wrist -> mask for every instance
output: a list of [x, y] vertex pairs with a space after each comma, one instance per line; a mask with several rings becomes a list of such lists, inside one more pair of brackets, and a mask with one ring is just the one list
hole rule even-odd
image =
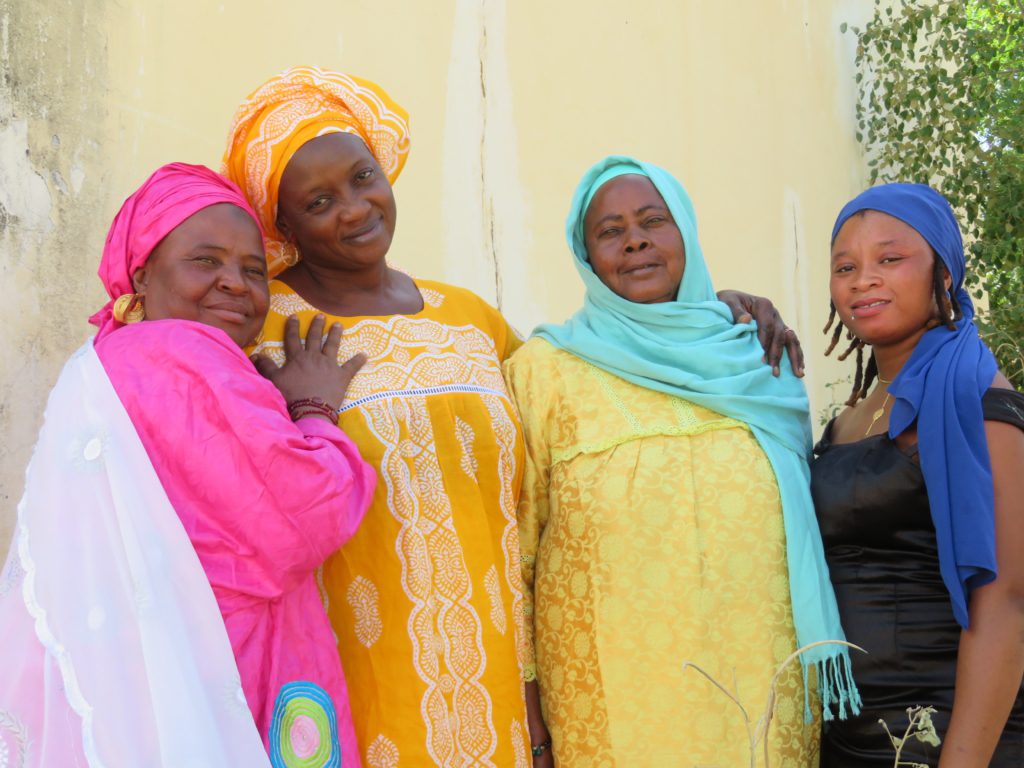
[[550, 749], [552, 745], [552, 741], [549, 735], [548, 737], [539, 742], [535, 742], [531, 740], [531, 752], [533, 757], [540, 757], [544, 755], [546, 751]]
[[289, 415], [293, 421], [310, 416], [320, 417], [330, 421], [335, 424], [339, 413], [337, 408], [318, 397], [294, 399], [288, 402], [287, 407]]

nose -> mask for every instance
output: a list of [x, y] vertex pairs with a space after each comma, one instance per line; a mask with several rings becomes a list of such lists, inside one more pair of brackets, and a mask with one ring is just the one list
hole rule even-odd
[[219, 289], [225, 292], [233, 294], [243, 294], [246, 290], [246, 283], [242, 266], [225, 265], [218, 271], [217, 278], [217, 285]]
[[650, 247], [651, 242], [647, 233], [641, 226], [631, 226], [627, 233], [625, 249], [627, 253], [642, 251]]
[[347, 196], [338, 207], [338, 213], [339, 219], [342, 223], [351, 224], [356, 224], [362, 222], [369, 213], [371, 206], [368, 200], [361, 194], [356, 193]]
[[879, 272], [874, 265], [868, 264], [858, 271], [854, 285], [854, 289], [860, 291], [865, 291], [875, 287], [880, 283], [881, 278]]

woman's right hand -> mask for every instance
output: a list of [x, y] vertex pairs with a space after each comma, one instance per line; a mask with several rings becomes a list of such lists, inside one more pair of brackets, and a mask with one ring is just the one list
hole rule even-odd
[[299, 319], [293, 314], [286, 322], [284, 337], [285, 363], [279, 367], [268, 357], [261, 355], [252, 358], [257, 370], [277, 387], [288, 404], [301, 400], [316, 398], [336, 408], [341, 405], [351, 380], [366, 361], [366, 356], [360, 352], [339, 366], [337, 361], [343, 330], [341, 323], [333, 322], [324, 340], [325, 317], [319, 314], [314, 317], [307, 332], [305, 346], [301, 341], [299, 331]]

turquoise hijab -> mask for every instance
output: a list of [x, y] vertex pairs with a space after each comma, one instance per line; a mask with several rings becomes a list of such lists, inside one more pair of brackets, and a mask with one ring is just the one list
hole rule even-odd
[[[734, 324], [730, 310], [717, 300], [698, 240], [695, 211], [687, 193], [672, 175], [655, 165], [620, 156], [610, 156], [591, 167], [575, 191], [567, 223], [567, 236], [586, 290], [583, 308], [562, 325], [540, 325], [533, 334], [600, 368], [637, 385], [676, 396], [748, 424], [768, 458], [776, 476], [782, 502], [793, 616], [798, 643], [800, 647], [821, 641], [844, 639], [809, 490], [811, 437], [806, 391], [784, 358], [778, 378], [764, 362], [754, 323]], [[647, 176], [662, 196], [682, 234], [687, 261], [676, 301], [656, 304], [638, 304], [618, 296], [601, 281], [589, 265], [582, 223], [594, 195], [605, 182], [626, 173]], [[816, 666], [824, 718], [832, 719], [831, 706], [838, 703], [839, 716], [845, 719], [848, 707], [856, 714], [860, 709], [860, 697], [852, 678], [847, 647], [830, 644], [817, 646], [801, 655], [805, 675], [812, 664]]]

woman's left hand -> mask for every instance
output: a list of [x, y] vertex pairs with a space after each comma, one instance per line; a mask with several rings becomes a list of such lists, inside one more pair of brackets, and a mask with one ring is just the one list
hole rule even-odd
[[758, 337], [765, 352], [764, 359], [766, 363], [772, 366], [773, 375], [778, 376], [780, 372], [779, 365], [784, 348], [788, 356], [793, 370], [796, 376], [800, 377], [804, 376], [804, 358], [802, 348], [794, 330], [786, 325], [773, 303], [769, 299], [733, 290], [724, 290], [717, 293], [717, 298], [732, 310], [734, 323], [747, 323], [752, 319], [756, 321]]

